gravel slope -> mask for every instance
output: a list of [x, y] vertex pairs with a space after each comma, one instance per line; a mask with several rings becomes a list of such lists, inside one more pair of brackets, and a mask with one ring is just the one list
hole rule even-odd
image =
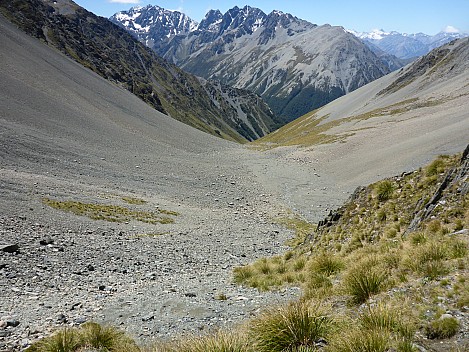
[[[24, 35], [2, 20], [0, 24], [1, 55], [0, 122], [0, 214], [0, 320], [12, 326], [0, 329], [0, 350], [26, 345], [60, 325], [91, 320], [117, 324], [145, 342], [150, 337], [174, 337], [186, 331], [197, 331], [240, 321], [267, 304], [283, 301], [299, 295], [297, 289], [261, 294], [254, 290], [235, 286], [232, 282], [232, 268], [252, 261], [256, 258], [286, 251], [283, 243], [293, 234], [274, 223], [273, 218], [284, 211], [284, 207], [258, 181], [248, 164], [264, 157], [239, 146], [202, 133], [155, 111], [126, 91], [111, 84], [40, 43]], [[165, 209], [178, 212], [174, 224], [151, 225], [136, 221], [117, 223], [97, 221], [52, 209], [41, 202], [45, 198], [118, 205], [141, 210]], [[128, 205], [122, 199], [123, 195], [147, 200], [145, 205]], [[20, 251], [4, 252], [7, 244], [17, 244]]]

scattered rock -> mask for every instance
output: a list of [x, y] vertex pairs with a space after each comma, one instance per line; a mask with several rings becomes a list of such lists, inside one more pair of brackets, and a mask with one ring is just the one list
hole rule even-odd
[[0, 330], [0, 338], [2, 338], [7, 337], [11, 335], [11, 331], [7, 330]]

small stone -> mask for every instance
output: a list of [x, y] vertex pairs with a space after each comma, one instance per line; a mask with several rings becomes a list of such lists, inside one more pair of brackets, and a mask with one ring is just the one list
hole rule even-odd
[[6, 321], [7, 327], [16, 327], [20, 325], [20, 322], [18, 320], [14, 319], [12, 320], [10, 320]]
[[154, 320], [155, 316], [154, 315], [150, 315], [146, 317], [141, 318], [143, 319], [141, 320], [144, 321], [144, 322]]
[[82, 305], [82, 304], [78, 302], [79, 303], [74, 303], [71, 307], [70, 309], [71, 311], [74, 310]]
[[59, 314], [57, 317], [57, 322], [61, 324], [63, 324], [67, 323], [67, 319], [68, 320], [66, 316], [63, 314]]
[[11, 334], [11, 331], [7, 330], [0, 330], [0, 338], [7, 337]]
[[40, 245], [50, 245], [54, 243], [53, 239], [49, 237], [46, 237], [44, 238], [39, 241]]
[[8, 253], [15, 253], [19, 251], [19, 245], [15, 243], [16, 244], [4, 244], [0, 245], [1, 252], [2, 251]]
[[186, 295], [184, 296], [189, 297], [196, 297], [197, 296], [196, 293], [190, 292], [184, 294]]
[[74, 321], [75, 324], [81, 325], [87, 322], [87, 319], [83, 317], [78, 317], [80, 318], [76, 318]]
[[98, 288], [100, 291], [104, 291], [106, 288], [106, 286], [104, 285], [99, 285]]
[[87, 266], [87, 270], [90, 271], [95, 271], [95, 267], [93, 265], [89, 264]]
[[3, 320], [0, 320], [0, 329], [3, 329], [7, 327], [7, 322]]

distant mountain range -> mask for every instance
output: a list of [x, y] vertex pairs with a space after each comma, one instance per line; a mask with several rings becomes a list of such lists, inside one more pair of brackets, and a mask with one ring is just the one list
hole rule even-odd
[[199, 24], [180, 12], [149, 5], [145, 7], [137, 7], [116, 14], [109, 19], [124, 28], [163, 57], [189, 72], [207, 79], [215, 79], [234, 87], [249, 90], [262, 96], [276, 114], [286, 122], [290, 121], [378, 78], [403, 65], [396, 57], [394, 63], [388, 54], [384, 61], [360, 40], [340, 27], [319, 26], [279, 11], [273, 11], [269, 14], [250, 6], [232, 8], [224, 14], [217, 10], [211, 10]]
[[423, 33], [411, 34], [400, 33], [395, 31], [387, 32], [383, 30], [376, 30], [369, 32], [358, 32], [351, 30], [349, 32], [355, 35], [366, 43], [372, 47], [376, 47], [388, 54], [393, 55], [401, 59], [414, 59], [417, 57], [423, 56], [432, 50], [445, 44], [455, 39], [458, 39], [469, 36], [469, 33], [462, 33], [450, 27], [446, 30], [432, 36]]

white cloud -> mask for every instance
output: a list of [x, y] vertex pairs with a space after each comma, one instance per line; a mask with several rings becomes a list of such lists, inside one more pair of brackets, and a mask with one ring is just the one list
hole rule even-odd
[[450, 25], [448, 25], [444, 30], [445, 33], [459, 33], [460, 31], [456, 28]]
[[107, 2], [114, 3], [131, 4], [136, 4], [140, 3], [140, 0], [107, 0], [109, 1]]

